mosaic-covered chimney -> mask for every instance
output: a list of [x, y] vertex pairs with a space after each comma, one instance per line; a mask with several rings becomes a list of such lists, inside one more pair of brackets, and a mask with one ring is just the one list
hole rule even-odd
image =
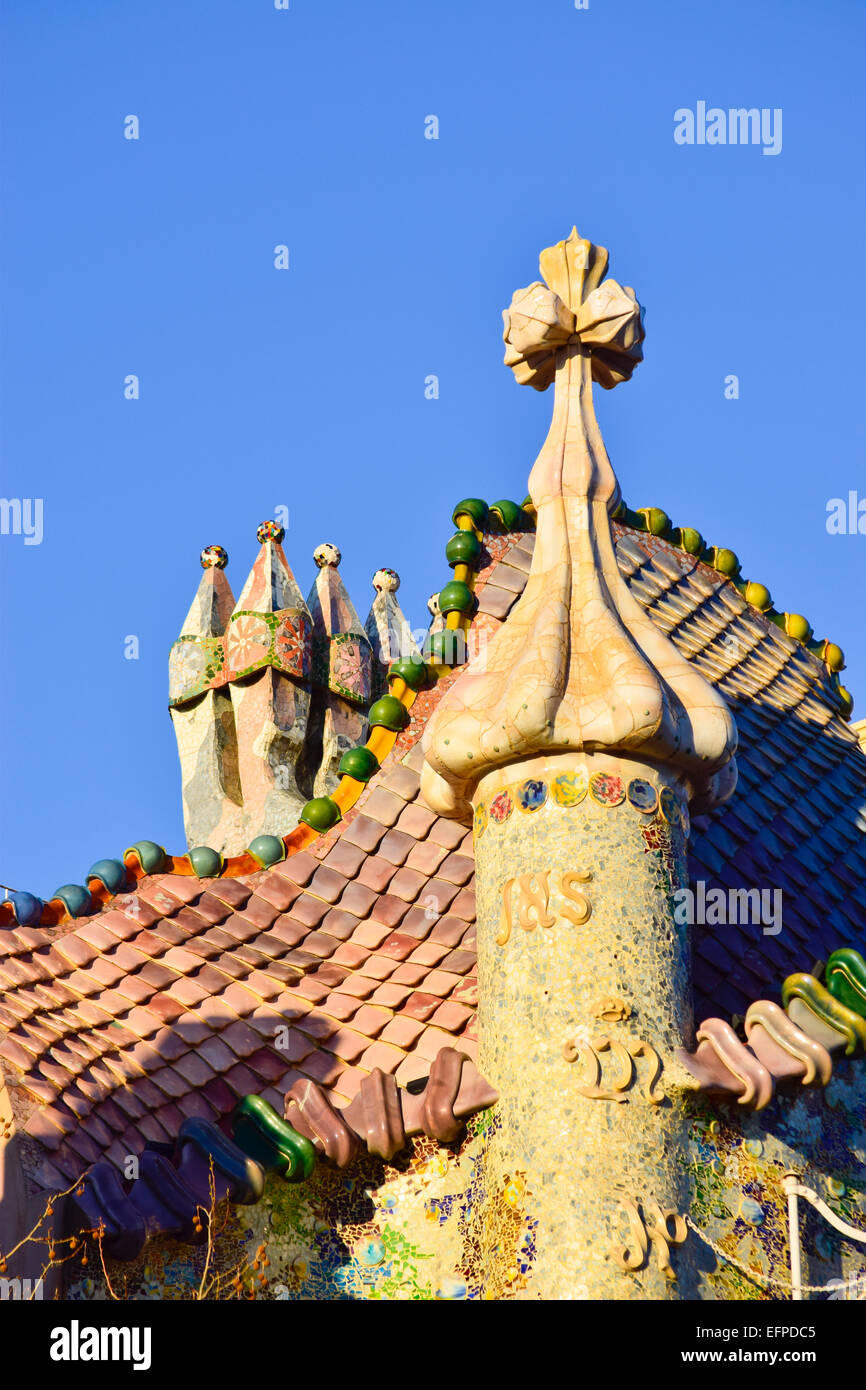
[[207, 844], [222, 853], [232, 853], [244, 840], [242, 802], [235, 723], [231, 699], [224, 681], [223, 636], [235, 603], [224, 569], [229, 558], [221, 546], [211, 545], [200, 553], [204, 573], [169, 660], [169, 705], [180, 757], [185, 830], [190, 847]]
[[420, 662], [421, 657], [410, 626], [401, 608], [396, 595], [400, 585], [400, 577], [394, 569], [381, 568], [373, 574], [372, 582], [376, 595], [371, 606], [365, 626], [373, 655], [373, 699], [388, 691], [387, 674], [390, 663], [406, 657]]
[[437, 813], [475, 823], [480, 1069], [501, 1095], [485, 1154], [484, 1190], [491, 1195], [477, 1216], [492, 1298], [499, 1296], [507, 1277], [497, 1225], [496, 1196], [509, 1181], [524, 1183], [538, 1215], [536, 1267], [527, 1296], [537, 1298], [641, 1299], [691, 1296], [692, 1251], [671, 1252], [686, 1239], [687, 1188], [677, 1157], [686, 1147], [691, 1079], [677, 1062], [676, 1049], [693, 1038], [688, 930], [674, 919], [673, 892], [685, 885], [690, 801], [709, 806], [734, 790], [736, 727], [722, 697], [679, 653], [630, 594], [617, 565], [610, 520], [620, 492], [593, 412], [592, 383], [608, 389], [629, 378], [642, 357], [642, 313], [632, 290], [606, 278], [608, 254], [575, 231], [540, 257], [543, 280], [517, 292], [505, 317], [506, 362], [520, 383], [555, 388], [552, 426], [528, 480], [538, 522], [530, 578], [506, 622], [442, 698], [425, 731], [422, 794]]
[[246, 843], [262, 833], [280, 837], [293, 828], [307, 799], [298, 782], [298, 767], [307, 737], [310, 706], [311, 648], [311, 617], [282, 548], [283, 529], [270, 520], [258, 526], [259, 553], [235, 606], [226, 631], [225, 656], [236, 728]]
[[313, 557], [319, 572], [307, 599], [312, 626], [312, 671], [313, 691], [310, 710], [310, 730], [303, 762], [303, 780], [311, 797], [324, 797], [334, 790], [339, 780], [338, 766], [343, 754], [365, 740], [367, 726], [366, 714], [371, 698], [373, 657], [369, 639], [339, 574], [341, 552], [335, 544], [324, 543], [316, 548]]

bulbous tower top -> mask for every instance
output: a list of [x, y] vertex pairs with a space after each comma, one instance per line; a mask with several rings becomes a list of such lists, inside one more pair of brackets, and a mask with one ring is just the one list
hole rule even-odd
[[467, 820], [478, 780], [495, 767], [556, 752], [627, 753], [677, 768], [690, 795], [706, 805], [729, 795], [735, 783], [736, 726], [723, 698], [681, 655], [630, 594], [617, 565], [609, 515], [619, 500], [619, 487], [594, 414], [592, 381], [608, 389], [629, 378], [642, 357], [643, 312], [632, 290], [605, 276], [609, 253], [578, 236], [576, 227], [567, 239], [540, 253], [542, 281], [516, 292], [505, 315], [506, 362], [519, 382], [542, 390], [555, 383], [553, 420], [528, 482], [537, 513], [536, 539], [529, 581], [507, 621], [441, 700], [425, 731], [422, 791], [437, 813]]

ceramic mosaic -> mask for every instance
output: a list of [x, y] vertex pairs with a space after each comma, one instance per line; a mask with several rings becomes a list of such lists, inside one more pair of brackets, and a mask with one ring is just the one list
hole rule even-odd
[[[688, 942], [673, 920], [673, 892], [686, 880], [683, 836], [658, 816], [652, 820], [659, 846], [651, 850], [640, 833], [649, 820], [621, 802], [613, 807], [589, 796], [567, 814], [551, 800], [530, 817], [511, 818], [477, 847], [480, 1066], [502, 1096], [485, 1161], [494, 1191], [505, 1174], [518, 1166], [535, 1198], [537, 1265], [521, 1297], [670, 1297], [672, 1284], [656, 1262], [648, 1262], [629, 1286], [609, 1251], [627, 1242], [628, 1223], [621, 1204], [653, 1197], [674, 1214], [687, 1209], [687, 1189], [674, 1157], [686, 1142], [687, 1118], [672, 1053], [680, 1035], [692, 1029], [688, 1001]], [[627, 765], [609, 759], [593, 764], [566, 756], [548, 761], [549, 777], [586, 773], [604, 798], [619, 800], [630, 775]], [[601, 1001], [623, 1000], [629, 1017], [599, 1024], [593, 1011]], [[494, 1241], [484, 1253], [492, 1271], [500, 1267]]]
[[[866, 1096], [866, 1076], [862, 1063], [841, 1064], [826, 1088], [779, 1096], [759, 1114], [744, 1113], [734, 1104], [695, 1103], [688, 1150], [680, 1159], [691, 1189], [691, 1217], [698, 1228], [714, 1243], [714, 1251], [692, 1231], [700, 1299], [790, 1299], [790, 1276], [786, 1198], [782, 1186], [782, 1175], [793, 1169], [841, 1219], [866, 1232], [866, 1130], [863, 1119]], [[866, 1246], [846, 1239], [804, 1202], [799, 1203], [804, 1284], [818, 1290], [809, 1297], [862, 1298], [866, 1295]]]

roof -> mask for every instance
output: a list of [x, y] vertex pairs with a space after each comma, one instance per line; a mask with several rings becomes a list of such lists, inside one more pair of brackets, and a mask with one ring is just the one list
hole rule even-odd
[[[302, 1076], [330, 1089], [338, 1105], [350, 1102], [364, 1077], [377, 1066], [404, 1084], [426, 1074], [441, 1046], [453, 1045], [474, 1059], [476, 994], [472, 839], [465, 827], [438, 817], [419, 800], [420, 734], [441, 693], [459, 676], [459, 667], [413, 699], [407, 724], [359, 797], [333, 828], [318, 836], [306, 825], [287, 838], [289, 858], [261, 871], [245, 856], [227, 876], [208, 879], [173, 872], [144, 874], [131, 892], [108, 896], [99, 913], [55, 926], [0, 927], [0, 1057], [15, 1088], [17, 1119], [32, 1142], [26, 1157], [31, 1174], [46, 1187], [63, 1187], [99, 1156], [120, 1160], [151, 1142], [172, 1141], [185, 1117], [222, 1118], [245, 1093], [260, 1093], [282, 1114], [284, 1093]], [[843, 714], [837, 682], [817, 654], [747, 602], [730, 578], [663, 537], [615, 521], [618, 562], [632, 592], [683, 653], [726, 695], [740, 728], [739, 785], [729, 803], [693, 824], [691, 875], [711, 887], [784, 890], [784, 927], [775, 937], [758, 927], [694, 928], [696, 1014], [742, 1014], [750, 1000], [839, 946], [866, 941], [866, 757]], [[475, 631], [493, 633], [506, 618], [529, 576], [534, 537], [528, 530], [485, 535], [477, 567]], [[277, 1046], [277, 1029], [288, 1026], [285, 1048]]]

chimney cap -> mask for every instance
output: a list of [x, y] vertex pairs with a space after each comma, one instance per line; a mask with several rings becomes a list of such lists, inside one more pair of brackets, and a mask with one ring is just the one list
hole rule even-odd
[[203, 569], [214, 568], [225, 569], [228, 562], [228, 553], [222, 546], [214, 544], [206, 547], [201, 551], [200, 558], [200, 562]]
[[384, 567], [377, 570], [372, 577], [372, 584], [377, 593], [384, 592], [394, 592], [400, 588], [400, 575], [393, 569]]
[[335, 544], [329, 543], [322, 543], [313, 551], [313, 558], [317, 566], [321, 569], [327, 567], [332, 567], [336, 569], [339, 565], [342, 559], [341, 552]]
[[272, 520], [267, 520], [259, 525], [256, 532], [259, 543], [263, 545], [268, 541], [274, 541], [280, 544], [284, 538], [285, 532], [283, 527], [279, 526], [277, 522]]

